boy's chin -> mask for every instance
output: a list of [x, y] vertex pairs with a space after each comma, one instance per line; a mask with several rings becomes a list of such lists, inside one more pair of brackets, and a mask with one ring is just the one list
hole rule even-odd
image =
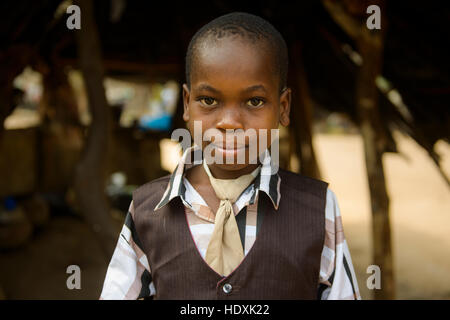
[[225, 164], [227, 163], [220, 164], [214, 163], [213, 165], [218, 168], [229, 171], [239, 171], [246, 168], [250, 166], [250, 164]]
[[209, 166], [212, 166], [224, 171], [229, 171], [230, 173], [233, 171], [237, 172], [241, 171], [245, 171], [252, 169], [256, 168], [259, 164], [259, 160], [257, 156], [250, 156], [248, 149], [244, 151], [245, 155], [242, 154], [227, 158], [224, 154], [217, 157], [215, 155], [216, 149], [210, 157], [205, 155], [205, 159], [204, 159]]

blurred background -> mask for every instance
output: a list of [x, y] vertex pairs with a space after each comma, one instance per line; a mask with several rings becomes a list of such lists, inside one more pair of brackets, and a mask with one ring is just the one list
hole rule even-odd
[[[0, 2], [0, 251], [0, 299], [97, 299], [134, 189], [148, 181], [170, 173], [176, 165], [181, 149], [170, 139], [172, 130], [185, 126], [182, 120], [181, 86], [184, 81], [184, 56], [191, 37], [201, 26], [220, 15], [235, 11], [254, 13], [270, 21], [286, 39], [290, 55], [289, 82], [293, 96], [290, 128], [281, 128], [280, 163], [283, 168], [327, 181], [339, 200], [345, 232], [363, 299], [450, 299], [450, 156], [449, 137], [450, 119], [449, 6], [443, 1], [320, 0], [310, 1], [174, 1], [86, 0], [74, 1], [50, 0], [34, 1], [16, 0]], [[77, 264], [81, 270], [81, 289], [68, 290], [66, 268]], [[366, 269], [373, 264], [381, 267], [381, 289], [369, 289], [366, 282], [372, 274]], [[369, 5], [379, 5], [381, 29], [369, 30], [367, 22], [374, 12], [366, 13]], [[81, 8], [81, 29], [69, 29], [75, 11], [66, 12], [72, 4]]]

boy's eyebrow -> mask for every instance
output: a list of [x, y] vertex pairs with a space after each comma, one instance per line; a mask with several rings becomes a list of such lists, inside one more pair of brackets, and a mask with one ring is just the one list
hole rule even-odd
[[[201, 90], [210, 91], [217, 94], [221, 92], [220, 91], [214, 88], [209, 85], [205, 84], [201, 84], [197, 86], [196, 89], [200, 91]], [[261, 84], [257, 85], [254, 85], [247, 88], [242, 91], [246, 93], [259, 90], [263, 91], [267, 93], [267, 89], [262, 85]]]
[[210, 91], [217, 94], [221, 92], [220, 91], [206, 84], [201, 84], [197, 86], [196, 89], [200, 91], [201, 90]]
[[267, 92], [266, 88], [262, 85], [253, 85], [255, 86], [251, 86], [245, 89], [244, 92], [250, 92], [260, 90], [264, 91], [266, 94]]

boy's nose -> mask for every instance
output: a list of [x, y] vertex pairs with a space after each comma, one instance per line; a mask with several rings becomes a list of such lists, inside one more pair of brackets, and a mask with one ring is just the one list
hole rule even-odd
[[216, 123], [216, 129], [220, 129], [224, 130], [229, 129], [244, 129], [243, 121], [242, 116], [238, 108], [224, 108], [223, 112], [220, 114], [218, 119]]

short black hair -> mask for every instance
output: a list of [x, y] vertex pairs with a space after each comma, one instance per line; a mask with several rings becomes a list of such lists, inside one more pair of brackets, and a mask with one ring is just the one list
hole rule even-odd
[[189, 44], [186, 55], [186, 83], [190, 89], [190, 79], [192, 67], [194, 63], [196, 52], [203, 41], [208, 40], [216, 40], [230, 36], [239, 36], [246, 40], [248, 40], [255, 44], [263, 44], [267, 46], [271, 52], [275, 63], [275, 70], [278, 71], [280, 79], [280, 91], [286, 87], [287, 83], [288, 57], [288, 52], [286, 43], [281, 34], [275, 28], [272, 24], [260, 17], [251, 14], [240, 12], [236, 12], [224, 15], [217, 18], [200, 28], [192, 38]]

